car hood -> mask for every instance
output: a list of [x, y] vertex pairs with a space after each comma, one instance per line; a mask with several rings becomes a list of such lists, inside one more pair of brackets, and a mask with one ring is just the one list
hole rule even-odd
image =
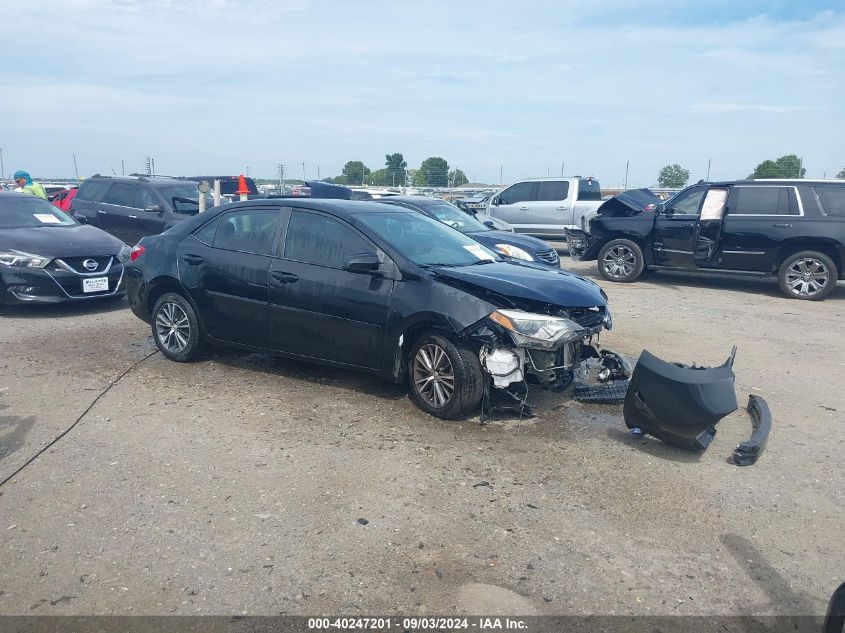
[[647, 188], [625, 191], [605, 202], [598, 209], [598, 213], [602, 215], [613, 216], [630, 216], [638, 214], [644, 211], [649, 211], [662, 202], [662, 200]]
[[598, 285], [591, 281], [567, 271], [553, 269], [536, 264], [517, 262], [495, 262], [481, 265], [454, 267], [432, 267], [431, 270], [443, 281], [462, 288], [470, 292], [476, 291], [489, 299], [490, 293], [512, 299], [550, 304], [564, 308], [571, 307], [583, 307], [606, 306], [607, 297]]
[[52, 258], [82, 256], [105, 256], [118, 254], [123, 244], [120, 240], [97, 228], [87, 225], [77, 225], [72, 227], [43, 225], [43, 227], [0, 229], [0, 250], [13, 249]]
[[504, 243], [518, 247], [529, 252], [544, 251], [553, 248], [549, 244], [539, 239], [530, 236], [497, 230], [471, 232], [469, 236], [486, 245], [490, 245], [494, 246], [498, 243]]

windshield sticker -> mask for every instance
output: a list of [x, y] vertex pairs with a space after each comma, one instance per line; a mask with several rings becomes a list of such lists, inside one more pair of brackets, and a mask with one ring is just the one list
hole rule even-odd
[[481, 260], [495, 261], [493, 257], [488, 253], [479, 245], [464, 245], [463, 247], [472, 254]]
[[41, 214], [35, 213], [34, 217], [44, 224], [61, 224], [63, 220], [51, 214]]

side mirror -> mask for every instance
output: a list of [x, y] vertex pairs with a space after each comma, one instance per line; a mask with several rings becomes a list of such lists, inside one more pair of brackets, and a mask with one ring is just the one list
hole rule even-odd
[[500, 200], [498, 196], [494, 196], [496, 197], [493, 197], [490, 204], [496, 206], [497, 206], [500, 204]]
[[344, 265], [344, 269], [350, 272], [363, 273], [372, 273], [378, 271], [380, 264], [378, 257], [375, 253], [359, 253], [351, 256], [347, 259]]
[[150, 212], [162, 213], [163, 211], [162, 207], [161, 206], [157, 204], [146, 206], [144, 210]]
[[72, 216], [75, 220], [81, 224], [86, 224], [88, 223], [88, 219], [86, 216], [77, 214], [73, 214]]
[[487, 220], [483, 222], [484, 225], [490, 228], [495, 228], [495, 225], [493, 221]]

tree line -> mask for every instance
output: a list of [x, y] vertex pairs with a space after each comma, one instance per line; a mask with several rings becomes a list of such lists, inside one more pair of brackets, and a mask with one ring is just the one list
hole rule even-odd
[[[753, 179], [783, 178], [798, 179], [804, 178], [806, 171], [800, 158], [794, 154], [789, 154], [773, 160], [768, 159], [758, 164], [748, 178]], [[668, 188], [682, 188], [689, 182], [689, 171], [676, 163], [664, 166], [658, 174], [658, 186]], [[845, 179], [845, 167], [834, 176], [838, 179]]]
[[369, 185], [390, 187], [412, 185], [416, 187], [454, 187], [468, 184], [468, 179], [464, 172], [456, 168], [452, 169], [443, 157], [433, 156], [425, 159], [418, 169], [409, 169], [402, 153], [385, 154], [385, 166], [373, 171], [358, 159], [346, 162], [340, 175], [324, 179], [330, 183], [351, 186], [362, 186]]

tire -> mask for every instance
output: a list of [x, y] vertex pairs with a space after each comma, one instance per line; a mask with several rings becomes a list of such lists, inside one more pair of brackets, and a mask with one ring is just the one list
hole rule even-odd
[[627, 283], [635, 281], [642, 273], [644, 269], [644, 257], [640, 246], [631, 240], [623, 239], [614, 239], [609, 242], [600, 250], [597, 259], [599, 273], [605, 279], [612, 282]]
[[163, 355], [172, 361], [181, 362], [188, 362], [198, 357], [205, 347], [203, 338], [201, 333], [199, 320], [191, 304], [180, 294], [171, 292], [163, 294], [156, 302], [151, 313], [151, 328], [153, 337], [157, 346]]
[[[411, 399], [423, 411], [439, 418], [449, 420], [463, 419], [479, 406], [483, 394], [484, 378], [478, 355], [468, 347], [440, 333], [433, 331], [426, 331], [415, 341], [408, 359], [408, 377]], [[434, 369], [434, 379], [432, 380], [432, 365]]]
[[789, 298], [813, 301], [823, 300], [835, 290], [839, 273], [835, 264], [827, 255], [814, 251], [802, 251], [789, 256], [782, 263], [778, 272], [778, 283], [783, 293]]

